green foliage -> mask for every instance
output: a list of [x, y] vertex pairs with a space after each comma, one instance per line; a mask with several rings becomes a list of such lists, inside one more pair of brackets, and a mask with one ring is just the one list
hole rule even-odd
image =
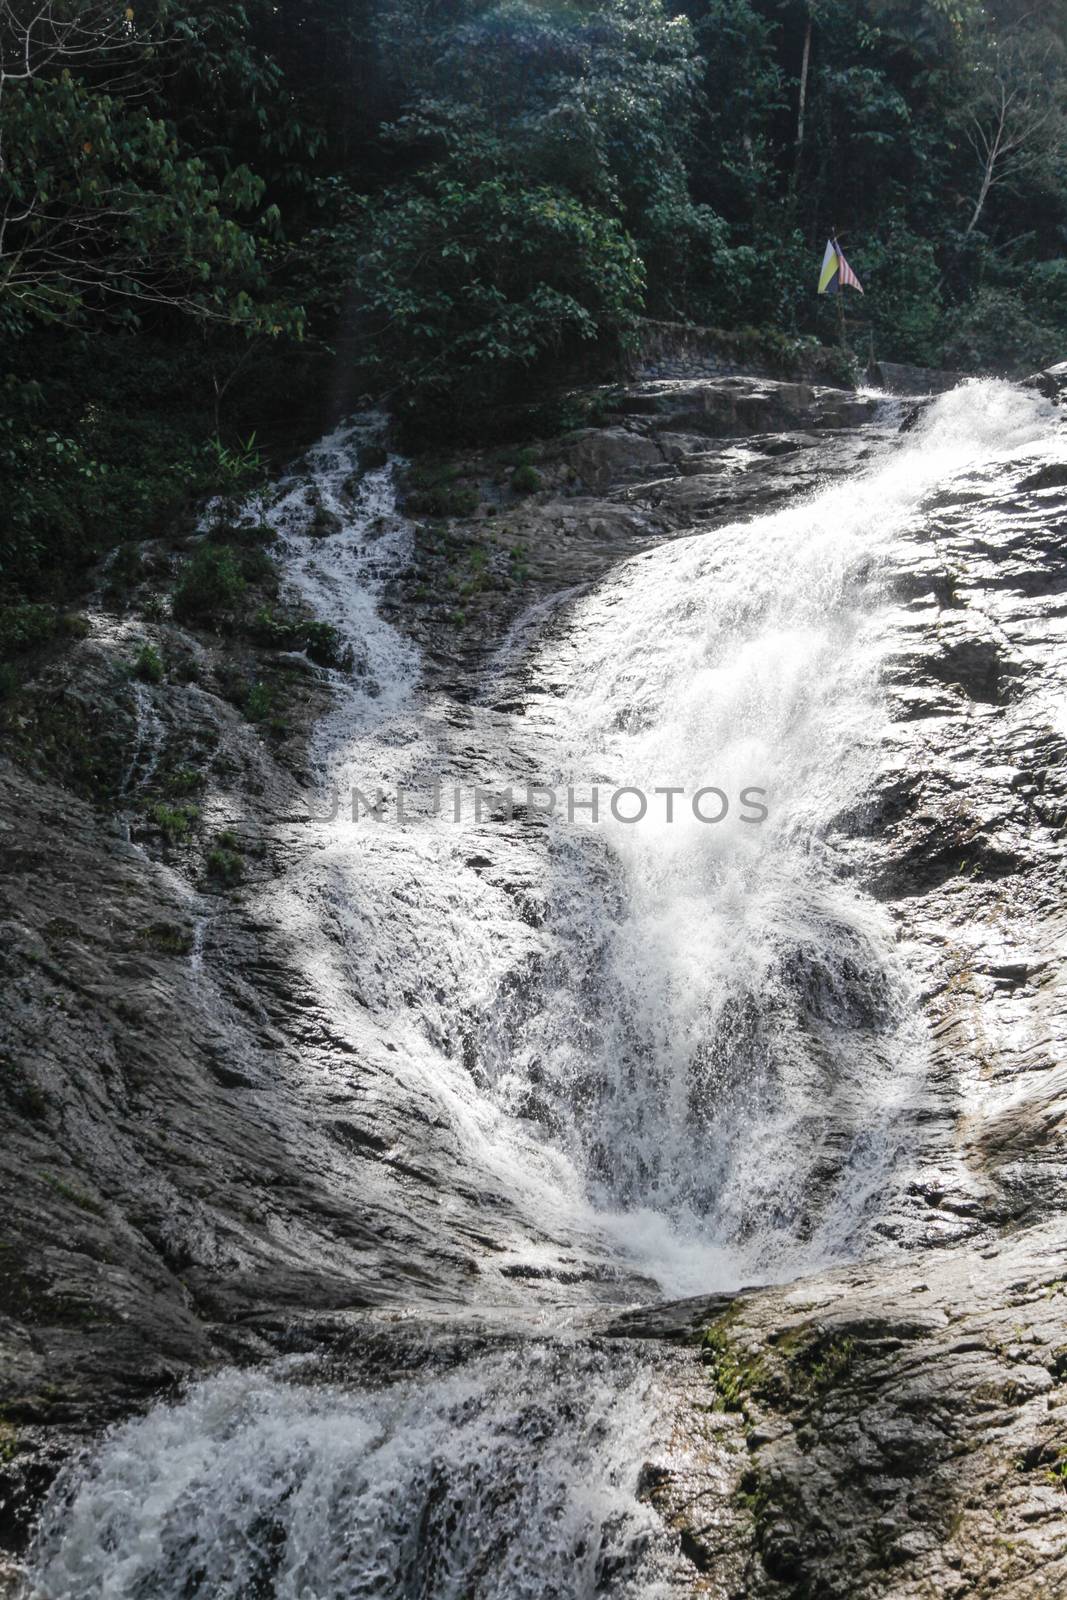
[[[0, 525], [0, 589], [30, 597], [61, 596], [97, 556], [133, 531], [141, 538], [175, 522], [201, 494], [249, 482], [261, 464], [254, 437], [221, 429], [220, 414], [264, 365], [265, 346], [303, 333], [304, 313], [290, 286], [281, 284], [287, 253], [278, 205], [265, 188], [301, 185], [299, 160], [314, 147], [314, 137], [281, 91], [282, 73], [256, 40], [253, 13], [235, 0], [159, 0], [129, 9], [100, 0], [79, 0], [74, 33], [63, 0], [44, 0], [27, 35], [25, 7], [0, 6], [0, 51], [8, 69], [0, 109], [0, 356], [0, 488], [6, 513]], [[253, 173], [247, 157], [276, 162], [270, 178]], [[260, 385], [253, 417], [271, 410]]]
[[352, 653], [343, 647], [340, 634], [334, 625], [321, 621], [293, 618], [280, 618], [268, 607], [263, 607], [254, 616], [249, 631], [255, 641], [267, 647], [280, 650], [303, 651], [317, 664], [329, 667], [343, 666]]
[[[190, 524], [196, 503], [219, 490], [207, 442], [214, 384], [234, 359], [235, 344], [214, 337], [181, 347], [179, 334], [84, 333], [52, 328], [0, 343], [9, 373], [0, 383], [0, 483], [5, 515], [0, 521], [0, 590], [34, 599], [62, 598], [96, 558], [120, 545], [106, 574], [109, 594], [124, 600], [146, 575], [139, 545], [146, 538]], [[261, 412], [266, 397], [289, 417], [294, 401], [282, 392], [282, 349], [266, 343], [249, 356], [230, 392], [244, 419]], [[292, 351], [286, 364], [298, 396], [302, 358]]]
[[942, 339], [945, 313], [942, 285], [933, 241], [912, 234], [901, 220], [889, 218], [882, 236], [854, 252], [853, 262], [862, 279], [878, 286], [876, 294], [872, 292], [870, 314], [877, 349], [891, 348], [896, 359], [924, 364], [932, 361]]
[[274, 708], [274, 695], [270, 686], [261, 682], [256, 682], [249, 688], [244, 700], [243, 708], [245, 716], [252, 722], [264, 722], [270, 717]]
[[93, 802], [111, 804], [117, 798], [130, 755], [126, 731], [121, 718], [101, 719], [96, 705], [73, 689], [64, 688], [20, 702], [18, 717], [8, 716], [1, 732], [5, 753], [35, 775], [68, 788]]
[[1064, 329], [1067, 318], [1062, 318], [1055, 304], [1050, 305], [1016, 287], [988, 285], [980, 289], [973, 299], [955, 310], [948, 319], [942, 343], [943, 358], [948, 365], [964, 369], [1009, 372], [1032, 371], [1064, 358], [1065, 340]]
[[518, 381], [583, 342], [618, 347], [632, 328], [641, 304], [643, 273], [638, 255], [620, 225], [555, 187], [528, 187], [513, 177], [494, 177], [473, 184], [438, 172], [417, 188], [389, 191], [370, 213], [368, 245], [359, 262], [357, 280], [365, 322], [381, 372], [392, 374], [400, 406], [426, 429], [447, 431], [461, 418], [515, 392]]
[[206, 786], [207, 778], [203, 771], [187, 765], [181, 765], [163, 773], [158, 780], [159, 785], [168, 796], [177, 797], [198, 793]]
[[200, 815], [199, 807], [188, 802], [171, 805], [164, 802], [156, 802], [150, 807], [149, 814], [150, 819], [163, 835], [167, 843], [180, 843], [185, 841], [199, 821]]
[[[759, 345], [837, 342], [836, 308], [814, 294], [819, 252], [834, 227], [868, 290], [845, 301], [853, 347], [885, 358], [1017, 371], [1067, 354], [1067, 44], [1064, 8], [959, 0], [695, 0], [588, 0], [581, 5], [498, 0], [278, 7], [255, 0], [157, 0], [132, 8], [79, 0], [88, 48], [72, 54], [47, 22], [62, 0], [46, 0], [25, 76], [6, 79], [0, 110], [0, 373], [0, 592], [4, 601], [62, 602], [96, 559], [122, 542], [131, 552], [111, 567], [111, 593], [123, 600], [143, 577], [132, 541], [192, 526], [195, 505], [211, 495], [237, 498], [332, 405], [374, 390], [423, 438], [515, 437], [566, 423], [576, 382], [617, 376], [641, 314], [716, 324], [737, 340], [740, 360]], [[190, 619], [216, 625], [238, 609], [232, 575], [179, 586]], [[467, 486], [414, 484], [415, 508], [429, 516], [467, 516], [476, 508]], [[0, 7], [0, 48], [13, 60], [18, 7]], [[801, 139], [798, 77], [808, 23], [813, 32]], [[256, 537], [249, 528], [221, 539], [236, 547]]]
[[510, 479], [510, 486], [513, 492], [523, 495], [536, 492], [542, 487], [541, 476], [530, 462], [521, 462], [515, 468]]
[[233, 624], [236, 611], [248, 584], [231, 547], [214, 545], [206, 542], [199, 545], [191, 558], [183, 567], [173, 597], [173, 614], [178, 621], [199, 625]]
[[758, 1388], [762, 1378], [762, 1364], [757, 1360], [743, 1360], [730, 1332], [731, 1317], [729, 1313], [707, 1329], [701, 1341], [701, 1362], [709, 1371], [717, 1392], [719, 1404], [724, 1411], [744, 1412], [750, 1393]]
[[300, 648], [301, 631], [300, 624], [295, 621], [276, 617], [269, 607], [262, 607], [253, 617], [249, 630], [252, 638], [258, 643], [270, 648], [287, 650]]
[[225, 887], [235, 887], [243, 880], [245, 871], [243, 859], [236, 851], [236, 836], [227, 831], [219, 835], [206, 857], [205, 868], [208, 878]]
[[477, 510], [478, 494], [472, 487], [454, 484], [454, 469], [420, 467], [413, 470], [410, 477], [410, 485], [405, 496], [405, 508], [410, 514], [444, 518], [470, 516]]
[[[0, 45], [5, 59], [18, 58], [21, 71], [6, 76], [3, 100], [5, 189], [10, 199], [0, 240], [0, 313], [10, 329], [27, 320], [67, 324], [95, 314], [134, 324], [147, 308], [158, 304], [206, 319], [274, 332], [301, 326], [300, 311], [268, 299], [261, 247], [279, 224], [276, 208], [262, 208], [266, 183], [239, 160], [206, 158], [192, 128], [186, 138], [169, 113], [168, 83], [183, 68], [197, 74], [197, 57], [211, 47], [212, 7], [162, 5], [126, 15], [102, 0], [83, 0], [74, 36], [50, 17], [63, 9], [58, 0], [45, 0], [38, 25], [26, 29], [16, 7], [0, 9]], [[158, 56], [161, 49], [170, 59], [161, 74]]]
[[27, 603], [18, 603], [0, 607], [0, 660], [6, 660], [45, 644], [55, 636], [58, 628], [58, 617], [54, 608], [46, 605]]
[[856, 1355], [856, 1342], [853, 1336], [831, 1332], [823, 1333], [817, 1332], [811, 1337], [805, 1337], [788, 1349], [788, 1366], [794, 1389], [803, 1396], [818, 1398], [838, 1386], [850, 1374]]
[[158, 650], [150, 644], [145, 643], [134, 661], [132, 669], [133, 675], [142, 681], [153, 684], [162, 683], [164, 675], [164, 664]]
[[254, 431], [243, 441], [238, 440], [234, 446], [228, 448], [217, 432], [205, 447], [212, 475], [220, 493], [227, 494], [241, 491], [262, 480], [267, 468], [262, 452], [256, 445], [256, 436]]

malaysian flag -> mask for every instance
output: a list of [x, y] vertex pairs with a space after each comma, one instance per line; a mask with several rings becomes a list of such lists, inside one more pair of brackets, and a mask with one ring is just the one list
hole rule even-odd
[[835, 237], [827, 242], [820, 273], [818, 294], [836, 294], [842, 286], [852, 287], [862, 294], [863, 290], [858, 278], [848, 263]]
[[848, 263], [835, 238], [834, 242], [839, 268], [840, 285], [852, 287], [862, 294], [863, 289], [858, 278]]

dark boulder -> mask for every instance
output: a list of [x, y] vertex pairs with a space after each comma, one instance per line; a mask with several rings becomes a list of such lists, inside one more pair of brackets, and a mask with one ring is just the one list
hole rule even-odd
[[966, 374], [950, 370], [932, 369], [914, 365], [889, 362], [871, 363], [867, 373], [868, 382], [893, 394], [912, 395], [931, 395], [944, 392], [955, 387], [965, 379]]

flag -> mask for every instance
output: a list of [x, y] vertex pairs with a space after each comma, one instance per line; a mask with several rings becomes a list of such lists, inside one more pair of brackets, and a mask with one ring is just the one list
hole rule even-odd
[[852, 287], [862, 294], [863, 290], [858, 278], [847, 262], [836, 239], [827, 242], [821, 267], [818, 288], [818, 294], [835, 294], [844, 286]]
[[853, 287], [862, 294], [864, 291], [856, 275], [848, 263], [835, 239], [834, 243], [839, 266], [839, 280], [841, 285]]
[[828, 240], [819, 277], [818, 294], [837, 294], [839, 287], [839, 262], [838, 253], [833, 242]]

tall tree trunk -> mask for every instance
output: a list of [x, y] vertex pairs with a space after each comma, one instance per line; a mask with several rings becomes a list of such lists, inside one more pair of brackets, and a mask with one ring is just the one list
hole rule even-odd
[[966, 238], [973, 232], [978, 223], [991, 188], [996, 180], [996, 169], [1003, 153], [1008, 113], [1008, 101], [1002, 86], [999, 114], [995, 130], [991, 135], [983, 135], [980, 124], [978, 128], [979, 149], [984, 143], [985, 157], [982, 179], [975, 207], [964, 234]]
[[977, 226], [992, 184], [992, 165], [987, 163], [975, 207], [967, 226], [964, 231], [964, 237], [968, 237]]
[[806, 22], [799, 85], [796, 142], [792, 187], [795, 191], [798, 182], [803, 150], [806, 105], [813, 27], [813, 16], [809, 5]]

